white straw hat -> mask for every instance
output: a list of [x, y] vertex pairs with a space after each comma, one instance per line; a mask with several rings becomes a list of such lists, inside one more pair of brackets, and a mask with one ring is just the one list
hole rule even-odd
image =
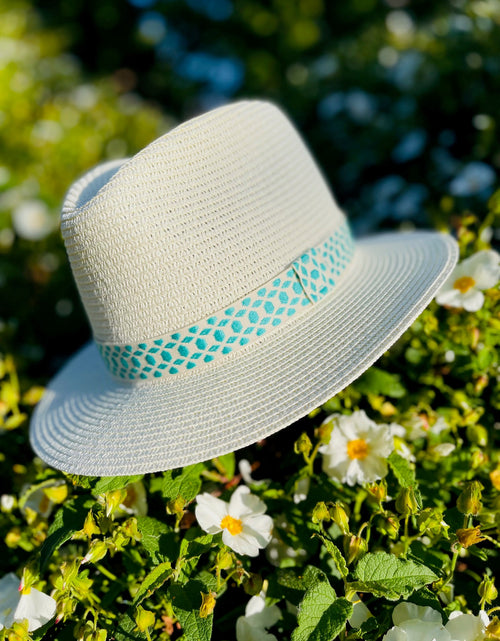
[[100, 165], [71, 186], [62, 210], [62, 232], [78, 289], [92, 326], [95, 342], [81, 349], [51, 382], [31, 422], [31, 443], [38, 456], [57, 469], [85, 475], [123, 475], [164, 470], [215, 457], [262, 439], [299, 419], [353, 381], [393, 343], [427, 305], [456, 262], [457, 248], [453, 238], [436, 232], [389, 233], [353, 242], [345, 216], [336, 204], [316, 164], [288, 119], [273, 104], [257, 101], [245, 101], [222, 107], [189, 121], [161, 137], [131, 159]]

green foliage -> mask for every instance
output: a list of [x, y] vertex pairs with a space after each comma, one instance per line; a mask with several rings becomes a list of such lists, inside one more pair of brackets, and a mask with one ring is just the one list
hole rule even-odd
[[399, 558], [385, 552], [367, 553], [359, 562], [356, 568], [354, 583], [350, 583], [350, 588], [359, 592], [366, 592], [392, 600], [409, 597], [414, 591], [438, 579], [435, 573], [425, 566], [417, 564], [413, 561]]
[[[51, 373], [89, 335], [55, 223], [68, 184], [95, 163], [133, 153], [171, 126], [171, 120], [133, 91], [159, 98], [179, 117], [221, 97], [219, 86], [183, 76], [182, 62], [195, 52], [182, 49], [198, 38], [202, 50], [222, 59], [241, 59], [245, 71], [242, 85], [223, 94], [267, 96], [277, 100], [294, 117], [362, 231], [377, 224], [392, 227], [405, 218], [454, 230], [463, 258], [489, 247], [491, 232], [500, 222], [500, 191], [492, 195], [493, 185], [464, 196], [452, 192], [451, 183], [472, 160], [497, 168], [494, 95], [498, 53], [497, 20], [485, 3], [393, 8], [390, 3], [256, 2], [234, 0], [232, 14], [218, 20], [202, 12], [218, 3], [157, 3], [158, 14], [167, 16], [169, 36], [192, 29], [190, 37], [179, 40], [178, 60], [143, 59], [157, 49], [136, 26], [143, 12], [127, 3], [106, 2], [99, 11], [91, 3], [43, 2], [45, 20], [67, 20], [66, 29], [48, 29], [28, 3], [8, 0], [0, 7], [0, 270], [3, 289], [0, 331], [0, 483], [0, 536], [7, 552], [0, 557], [0, 578], [11, 571], [34, 579], [33, 587], [56, 599], [58, 620], [35, 631], [33, 638], [61, 641], [235, 639], [235, 626], [251, 596], [264, 595], [272, 615], [268, 620], [268, 637], [301, 641], [328, 641], [337, 636], [379, 641], [390, 627], [394, 601], [407, 598], [440, 611], [444, 620], [453, 609], [474, 613], [499, 607], [500, 523], [500, 438], [496, 416], [500, 407], [499, 288], [487, 289], [483, 307], [474, 313], [431, 303], [399, 341], [359, 379], [297, 425], [250, 448], [166, 473], [100, 479], [63, 474], [44, 466], [28, 449], [27, 421]], [[257, 481], [250, 486], [274, 520], [273, 541], [255, 558], [241, 556], [223, 544], [221, 534], [204, 533], [195, 519], [196, 496], [205, 491], [227, 501], [242, 479], [237, 466], [242, 457], [250, 461]], [[330, 478], [323, 472], [320, 449], [336, 430], [331, 421], [321, 426], [330, 413], [347, 415], [360, 410], [394, 435], [394, 450], [387, 458], [387, 476], [351, 487]], [[37, 238], [19, 224], [19, 212], [26, 204], [41, 215], [46, 226]], [[356, 590], [373, 615], [356, 632], [350, 622]], [[424, 145], [413, 159], [397, 160], [396, 147], [413, 132]], [[104, 52], [96, 64], [111, 75], [89, 81], [88, 70], [96, 41]], [[109, 21], [121, 29], [96, 32], [95, 42], [85, 25]], [[66, 52], [79, 41], [77, 25], [86, 40], [81, 62]], [[28, 638], [20, 622], [12, 634]]]

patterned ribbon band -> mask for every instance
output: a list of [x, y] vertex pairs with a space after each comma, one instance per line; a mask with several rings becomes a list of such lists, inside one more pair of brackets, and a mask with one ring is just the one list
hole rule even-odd
[[339, 278], [351, 261], [354, 253], [354, 246], [348, 225], [344, 223], [335, 233], [320, 245], [311, 249], [302, 255], [283, 272], [229, 307], [196, 324], [165, 336], [134, 344], [124, 345], [96, 344], [110, 372], [120, 380], [153, 379], [189, 371], [203, 363], [205, 364], [218, 360], [257, 339], [319, 301], [334, 288]]

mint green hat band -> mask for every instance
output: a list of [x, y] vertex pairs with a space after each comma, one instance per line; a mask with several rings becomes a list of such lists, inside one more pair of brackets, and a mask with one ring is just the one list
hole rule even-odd
[[354, 255], [354, 243], [346, 221], [326, 241], [304, 253], [285, 270], [263, 285], [225, 309], [186, 328], [181, 329], [167, 335], [144, 340], [135, 344], [119, 345], [96, 342], [100, 353], [111, 374], [118, 379], [131, 381], [153, 379], [185, 373], [203, 365], [217, 361], [253, 342], [321, 300], [332, 291]]

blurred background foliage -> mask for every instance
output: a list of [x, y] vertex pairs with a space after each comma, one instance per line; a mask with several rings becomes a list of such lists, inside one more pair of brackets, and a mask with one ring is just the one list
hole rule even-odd
[[500, 117], [500, 0], [350, 0], [346, 3], [321, 0], [35, 0], [0, 0], [0, 350], [15, 353], [22, 376], [47, 378], [89, 335], [57, 229], [58, 212], [65, 190], [78, 175], [101, 160], [132, 154], [179, 121], [231, 100], [248, 97], [269, 98], [282, 106], [300, 129], [358, 233], [400, 226], [453, 227], [455, 216], [472, 209], [480, 222], [487, 213], [487, 201], [495, 190], [500, 162], [497, 129]]

